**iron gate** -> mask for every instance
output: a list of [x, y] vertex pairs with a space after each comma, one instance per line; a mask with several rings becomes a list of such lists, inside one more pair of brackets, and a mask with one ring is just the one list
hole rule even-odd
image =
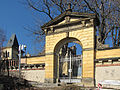
[[62, 58], [59, 59], [59, 78], [61, 82], [64, 82], [69, 83], [67, 82], [74, 83], [81, 82], [82, 70], [82, 57], [80, 56], [72, 57], [70, 54], [70, 57]]

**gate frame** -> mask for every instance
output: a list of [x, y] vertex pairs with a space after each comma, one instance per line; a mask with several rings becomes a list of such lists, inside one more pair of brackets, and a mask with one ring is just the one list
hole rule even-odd
[[82, 44], [80, 44], [82, 48], [83, 52], [83, 64], [82, 73], [83, 71], [82, 78], [82, 83], [87, 86], [94, 86], [95, 76], [94, 78], [95, 73], [94, 68], [95, 50], [95, 44], [96, 46], [95, 37], [95, 26], [98, 25], [96, 15], [94, 14], [82, 13], [76, 12], [66, 11], [54, 19], [45, 24], [41, 27], [44, 32], [45, 32], [46, 36], [45, 55], [46, 53], [45, 60], [45, 65], [46, 63], [45, 70], [45, 82], [48, 82], [53, 83], [57, 82], [57, 76], [56, 72], [58, 67], [56, 64], [57, 60], [55, 60], [56, 54], [56, 47], [59, 47], [61, 42], [63, 43], [70, 40], [70, 38], [76, 39]]

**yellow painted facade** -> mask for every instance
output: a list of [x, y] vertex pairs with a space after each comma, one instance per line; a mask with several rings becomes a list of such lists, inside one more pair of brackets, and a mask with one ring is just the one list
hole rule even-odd
[[21, 58], [21, 63], [32, 64], [41, 64], [45, 63], [45, 56], [34, 56], [36, 57], [32, 56], [34, 57]]
[[[83, 69], [82, 78], [89, 79], [89, 77], [92, 81], [94, 78], [94, 57], [95, 59], [94, 52], [95, 54], [94, 49], [94, 36], [95, 38], [94, 33], [95, 33], [94, 28], [92, 25], [91, 27], [82, 29], [81, 28], [71, 31], [69, 31], [69, 35], [68, 37], [66, 32], [58, 33], [52, 35], [48, 35], [47, 34], [46, 39], [45, 54], [46, 52], [45, 61], [45, 65], [46, 63], [45, 70], [45, 77], [48, 81], [49, 79], [54, 80], [49, 82], [55, 82], [57, 81], [54, 81], [58, 79], [57, 74], [58, 70], [57, 72], [58, 65], [57, 62], [58, 62], [57, 60], [59, 59], [55, 58], [55, 54], [58, 54], [59, 49], [57, 48], [59, 48], [63, 45], [70, 42], [74, 42], [74, 41], [82, 46], [83, 52], [83, 67], [82, 67]], [[89, 83], [93, 84], [92, 82]], [[89, 49], [91, 50], [86, 50]]]
[[120, 48], [115, 48], [117, 49], [113, 49], [103, 50], [97, 50], [96, 53], [96, 59], [107, 58], [120, 57]]

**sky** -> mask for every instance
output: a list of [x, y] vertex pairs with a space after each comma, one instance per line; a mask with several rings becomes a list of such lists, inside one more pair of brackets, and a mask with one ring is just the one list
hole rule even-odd
[[[26, 51], [33, 55], [34, 54], [38, 53], [39, 49], [40, 51], [40, 46], [36, 44], [34, 38], [29, 31], [28, 31], [23, 28], [30, 25], [34, 25], [33, 24], [35, 20], [35, 16], [34, 16], [32, 11], [28, 7], [24, 5], [21, 1], [25, 1], [23, 0], [0, 0], [0, 28], [3, 29], [6, 34], [6, 42], [4, 44], [5, 47], [12, 34], [16, 34], [19, 44], [25, 44], [27, 46], [27, 50]], [[44, 19], [40, 21], [46, 21], [46, 18], [41, 14], [40, 13], [38, 17], [42, 17]], [[78, 49], [81, 48], [78, 44], [77, 46], [78, 50], [77, 48], [78, 51], [77, 51], [80, 54], [81, 54]], [[109, 39], [108, 42], [106, 43], [109, 43]]]
[[24, 27], [27, 27], [25, 26], [33, 24], [34, 20], [32, 13], [32, 11], [26, 7], [23, 3], [19, 2], [22, 0], [0, 0], [0, 28], [3, 29], [6, 34], [6, 43], [5, 41], [4, 46], [6, 46], [7, 42], [10, 38], [12, 34], [16, 34], [19, 44], [23, 44], [27, 45], [27, 52], [29, 52], [31, 54], [35, 53], [35, 44], [34, 42], [33, 44], [34, 40], [29, 31], [25, 30]]
[[[4, 44], [5, 47], [12, 34], [16, 34], [19, 44], [23, 44], [27, 46], [26, 52], [28, 52], [33, 55], [39, 52], [36, 51], [39, 51], [39, 46], [36, 44], [35, 43], [34, 37], [32, 36], [30, 32], [23, 28], [25, 27], [33, 24], [35, 20], [34, 16], [32, 11], [22, 3], [21, 4], [21, 0], [0, 0], [0, 28], [3, 29], [6, 34], [6, 42]], [[44, 20], [44, 18], [41, 13], [40, 15], [39, 13], [40, 18], [42, 16], [43, 18]]]

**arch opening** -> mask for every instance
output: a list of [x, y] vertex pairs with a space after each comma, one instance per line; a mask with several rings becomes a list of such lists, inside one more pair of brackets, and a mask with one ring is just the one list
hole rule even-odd
[[78, 80], [80, 83], [79, 79], [80, 81], [82, 77], [82, 45], [80, 41], [78, 39], [74, 38], [66, 38], [64, 39], [63, 39], [57, 43], [54, 49], [54, 74], [56, 75], [54, 75], [57, 80], [58, 78], [58, 81], [63, 82], [76, 82], [76, 78], [78, 83]]

